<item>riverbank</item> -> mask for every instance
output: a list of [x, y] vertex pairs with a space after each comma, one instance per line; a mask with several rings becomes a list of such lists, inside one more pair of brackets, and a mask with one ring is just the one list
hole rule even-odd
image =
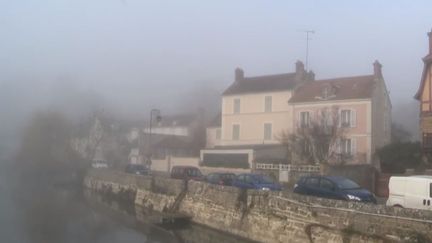
[[160, 212], [175, 213], [182, 213], [188, 215], [194, 223], [201, 224], [212, 228], [256, 241], [267, 242], [342, 242], [347, 240], [358, 242], [386, 242], [391, 241], [428, 242], [432, 241], [432, 234], [429, 230], [432, 226], [432, 212], [426, 211], [389, 208], [384, 206], [331, 200], [300, 196], [289, 192], [268, 192], [238, 189], [233, 187], [226, 187], [193, 181], [187, 182], [168, 178], [130, 175], [120, 172], [102, 169], [104, 170], [90, 170], [84, 180], [85, 187], [102, 193], [115, 195], [126, 200], [133, 202], [138, 206]]

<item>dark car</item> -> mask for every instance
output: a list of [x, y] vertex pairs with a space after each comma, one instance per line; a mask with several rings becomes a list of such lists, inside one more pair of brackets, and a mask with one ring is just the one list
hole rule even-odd
[[232, 185], [240, 188], [247, 189], [265, 190], [267, 191], [271, 190], [274, 191], [278, 191], [282, 190], [282, 188], [280, 184], [276, 182], [270, 177], [265, 175], [257, 174], [241, 174], [237, 176]]
[[125, 169], [126, 174], [127, 173], [141, 175], [148, 175], [150, 174], [150, 170], [145, 166], [141, 164], [128, 164]]
[[225, 173], [217, 172], [215, 173], [211, 173], [207, 175], [205, 180], [209, 183], [214, 184], [230, 186], [232, 185], [233, 181], [236, 177], [237, 176], [233, 173]]
[[201, 172], [197, 167], [189, 166], [173, 166], [172, 170], [171, 171], [171, 178], [177, 179], [190, 180], [202, 180], [205, 178], [204, 177]]
[[294, 188], [294, 192], [300, 194], [332, 199], [341, 200], [355, 201], [360, 202], [368, 202], [375, 203], [377, 202], [375, 196], [369, 191], [361, 187], [357, 184], [351, 180], [344, 177], [336, 176], [310, 176], [306, 177], [302, 177], [295, 185]]

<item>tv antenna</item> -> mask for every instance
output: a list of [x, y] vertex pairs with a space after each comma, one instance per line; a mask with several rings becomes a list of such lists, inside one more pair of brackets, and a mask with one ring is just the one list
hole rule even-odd
[[309, 40], [311, 40], [310, 36], [311, 34], [315, 34], [315, 31], [313, 30], [300, 30], [301, 32], [306, 33], [306, 53], [305, 64], [306, 70], [308, 70], [308, 66], [309, 50]]

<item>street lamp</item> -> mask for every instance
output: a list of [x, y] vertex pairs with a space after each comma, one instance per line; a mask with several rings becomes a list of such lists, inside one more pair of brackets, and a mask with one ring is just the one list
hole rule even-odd
[[152, 134], [152, 124], [154, 119], [156, 119], [156, 122], [160, 122], [162, 118], [161, 115], [161, 113], [159, 109], [152, 109], [150, 112], [149, 130], [149, 161], [151, 166], [152, 147], [152, 140], [151, 142]]

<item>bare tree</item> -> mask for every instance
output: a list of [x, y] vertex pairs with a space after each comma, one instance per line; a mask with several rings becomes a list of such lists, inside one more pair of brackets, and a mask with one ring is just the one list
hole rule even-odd
[[342, 125], [339, 114], [339, 108], [335, 106], [322, 109], [316, 113], [314, 118], [307, 117], [299, 123], [295, 132], [291, 133], [284, 131], [280, 134], [279, 138], [280, 142], [286, 146], [290, 155], [290, 159], [292, 163], [312, 164], [327, 165], [331, 163], [334, 164], [341, 164], [345, 162], [347, 158], [342, 153], [339, 148], [340, 141], [344, 140], [345, 130], [345, 124]]
[[51, 177], [59, 177], [77, 172], [82, 167], [82, 158], [73, 149], [70, 143], [71, 133], [71, 125], [62, 114], [55, 112], [37, 112], [32, 118], [24, 130], [19, 150], [16, 158], [20, 166], [20, 170], [26, 178], [34, 178], [31, 176], [39, 176], [45, 179], [51, 179]]

